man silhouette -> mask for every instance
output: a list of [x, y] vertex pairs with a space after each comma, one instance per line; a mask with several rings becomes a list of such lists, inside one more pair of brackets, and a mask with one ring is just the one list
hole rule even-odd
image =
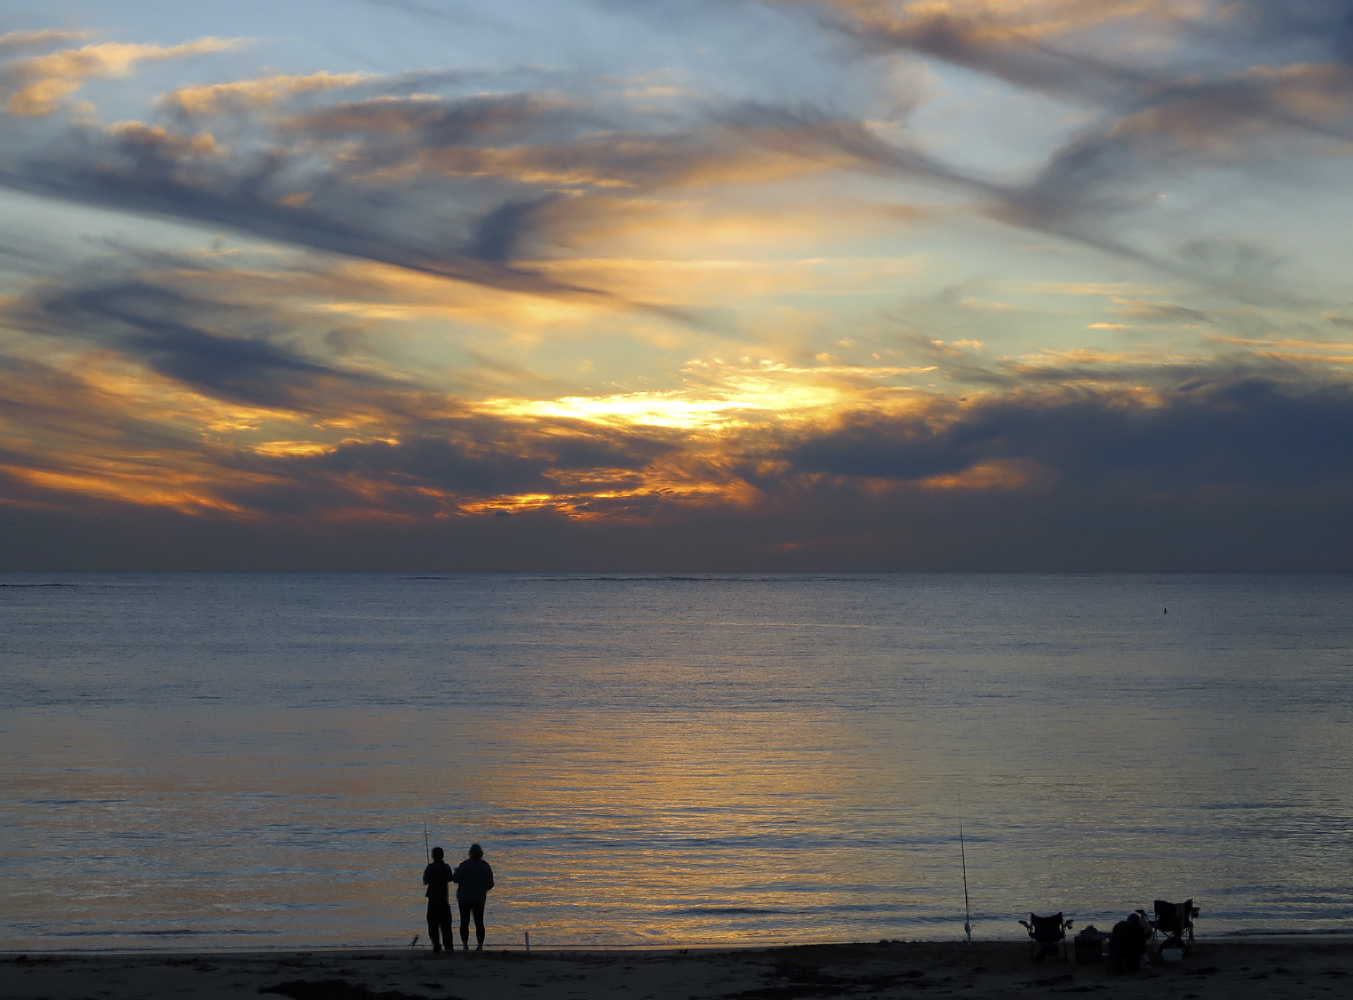
[[448, 896], [448, 887], [453, 877], [452, 869], [444, 861], [444, 849], [436, 846], [431, 853], [432, 859], [423, 872], [422, 881], [427, 887], [425, 894], [427, 901], [427, 926], [434, 953], [441, 953], [443, 940], [448, 951], [453, 950], [452, 917]]

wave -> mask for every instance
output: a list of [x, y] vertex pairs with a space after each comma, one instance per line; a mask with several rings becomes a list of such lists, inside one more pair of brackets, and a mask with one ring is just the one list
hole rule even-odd
[[[121, 937], [141, 937], [160, 938], [179, 937], [254, 936], [274, 936], [281, 932], [271, 930], [234, 928], [232, 929], [208, 930], [184, 928], [153, 930], [108, 930], [101, 935], [112, 938]], [[75, 931], [48, 932], [44, 937], [88, 937], [101, 934], [101, 931]]]
[[[756, 583], [799, 584], [870, 579], [890, 574], [855, 574], [849, 573], [815, 574], [788, 573], [782, 574], [709, 573], [705, 574], [529, 574], [486, 574], [490, 578], [496, 577], [514, 582], [567, 583], [710, 583], [752, 584]], [[468, 579], [477, 580], [484, 578], [477, 575], [448, 574], [444, 576], [438, 575], [403, 576], [398, 579], [411, 582], [463, 582]]]

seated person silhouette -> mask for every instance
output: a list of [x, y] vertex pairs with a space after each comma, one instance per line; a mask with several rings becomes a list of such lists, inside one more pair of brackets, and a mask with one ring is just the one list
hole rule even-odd
[[1146, 949], [1146, 929], [1143, 925], [1139, 914], [1133, 912], [1124, 920], [1117, 923], [1113, 928], [1110, 939], [1110, 955], [1114, 974], [1120, 974], [1126, 971], [1137, 971]]

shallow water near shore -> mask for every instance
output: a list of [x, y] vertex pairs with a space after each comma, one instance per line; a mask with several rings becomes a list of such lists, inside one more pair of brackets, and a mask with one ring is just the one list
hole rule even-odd
[[1346, 576], [889, 575], [833, 576], [21, 574], [0, 576], [0, 788], [0, 947], [263, 947], [406, 944], [422, 927], [423, 830], [455, 860], [480, 841], [499, 878], [488, 909], [492, 945], [630, 946], [960, 937], [964, 920], [960, 818], [975, 936], [1009, 937], [1028, 910], [1055, 911], [1101, 927], [1156, 898], [1198, 899], [1201, 933], [1353, 931], [1348, 841], [1353, 825], [1353, 752], [1346, 737], [1353, 701], [1353, 578]]

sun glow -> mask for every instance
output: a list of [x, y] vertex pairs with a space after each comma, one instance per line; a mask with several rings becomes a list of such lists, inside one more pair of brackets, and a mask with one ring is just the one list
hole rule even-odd
[[682, 429], [711, 429], [735, 423], [734, 413], [748, 408], [747, 402], [736, 400], [698, 399], [684, 393], [641, 392], [592, 397], [567, 396], [551, 400], [489, 400], [479, 406], [488, 413], [507, 416], [565, 418], [611, 425], [621, 424]]
[[862, 397], [869, 396], [872, 406], [893, 410], [915, 402], [913, 388], [883, 384], [887, 379], [935, 371], [935, 367], [857, 366], [834, 364], [801, 367], [764, 359], [738, 368], [694, 360], [686, 371], [708, 383], [673, 390], [643, 391], [591, 396], [571, 395], [539, 400], [505, 398], [485, 400], [476, 407], [485, 413], [523, 418], [563, 418], [613, 426], [630, 425], [696, 431], [716, 431], [770, 423], [789, 425], [821, 419], [858, 405]]

